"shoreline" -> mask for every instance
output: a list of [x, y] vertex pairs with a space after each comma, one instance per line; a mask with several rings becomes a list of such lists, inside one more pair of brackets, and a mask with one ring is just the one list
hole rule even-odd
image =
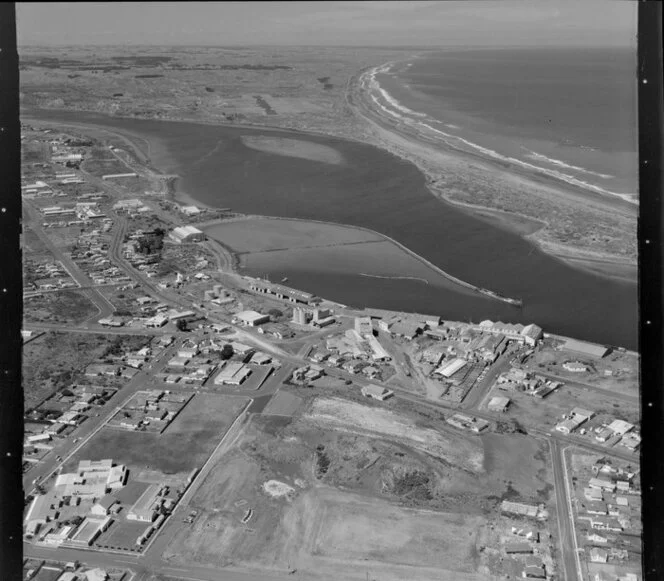
[[[545, 220], [541, 220], [515, 212], [462, 201], [453, 198], [437, 186], [438, 176], [446, 167], [462, 171], [473, 165], [486, 172], [503, 177], [506, 181], [527, 187], [535, 193], [544, 192], [570, 199], [575, 203], [600, 207], [605, 211], [611, 206], [620, 212], [629, 216], [639, 207], [616, 197], [611, 197], [570, 185], [566, 188], [551, 176], [537, 174], [469, 152], [458, 150], [448, 144], [433, 143], [414, 130], [407, 130], [391, 120], [384, 119], [363, 100], [362, 80], [365, 74], [394, 63], [387, 63], [378, 67], [369, 67], [360, 71], [347, 83], [346, 105], [366, 126], [371, 135], [363, 141], [387, 151], [415, 165], [426, 178], [426, 187], [434, 196], [477, 218], [487, 220], [496, 226], [517, 234], [548, 255], [572, 267], [597, 275], [636, 283], [638, 262], [630, 257], [611, 253], [603, 253], [547, 240], [545, 235], [549, 225]], [[615, 268], [621, 269], [622, 273], [616, 273]]]
[[[425, 123], [421, 123], [388, 109], [375, 98], [371, 91], [377, 91], [390, 106], [404, 114], [417, 118], [430, 119], [435, 122], [441, 122], [424, 113], [412, 110], [403, 105], [382, 87], [375, 77], [379, 74], [388, 74], [400, 61], [412, 59], [403, 59], [399, 61], [391, 61], [379, 66], [371, 67], [358, 74], [354, 89], [358, 96], [369, 96], [381, 112], [374, 109], [367, 99], [362, 102], [367, 109], [383, 120], [388, 119], [383, 113], [389, 116], [389, 121], [394, 125], [398, 125], [404, 133], [404, 125], [411, 129], [421, 140], [434, 141], [433, 145], [449, 149], [457, 153], [477, 157], [486, 161], [508, 166], [512, 172], [525, 172], [527, 175], [531, 173], [553, 181], [556, 185], [562, 182], [565, 187], [579, 191], [587, 195], [598, 195], [608, 200], [616, 201], [621, 200], [629, 205], [639, 207], [638, 193], [621, 193], [607, 190], [595, 184], [581, 180], [571, 175], [530, 163], [514, 157], [509, 157], [470, 141], [458, 135], [444, 132]], [[584, 169], [574, 166], [570, 166], [556, 159], [557, 164], [570, 169]], [[440, 135], [437, 142], [431, 135], [424, 139], [423, 132]], [[601, 177], [611, 177], [601, 174], [597, 174]], [[459, 129], [450, 124], [450, 128]], [[455, 140], [460, 143], [450, 143]]]
[[[205, 233], [207, 229], [229, 221], [239, 221], [253, 219], [259, 219], [289, 221], [318, 224], [322, 224], [370, 233], [379, 237], [384, 241], [389, 242], [439, 275], [460, 286], [479, 294], [510, 304], [517, 300], [507, 297], [503, 297], [494, 293], [487, 295], [486, 290], [453, 276], [389, 236], [365, 227], [348, 225], [328, 221], [261, 215], [241, 215], [228, 220], [218, 220], [207, 223], [202, 228]], [[243, 254], [226, 244], [221, 242], [217, 239], [210, 236], [206, 233], [206, 235], [231, 253], [234, 259], [234, 264], [240, 265], [239, 255]], [[381, 278], [406, 278], [411, 279], [415, 277], [384, 277], [359, 273], [360, 275]]]
[[[434, 163], [421, 157], [435, 155], [439, 165], [451, 164], [457, 166], [464, 163], [466, 155], [477, 161], [473, 155], [444, 149], [430, 150], [433, 146], [426, 141], [418, 142], [416, 137], [401, 134], [396, 128], [385, 128], [382, 124], [359, 111], [359, 107], [351, 103], [353, 81], [372, 68], [359, 71], [356, 76], [348, 81], [346, 92], [346, 105], [374, 131], [374, 138], [342, 138], [379, 148], [415, 165], [425, 178], [427, 188], [433, 196], [479, 219], [485, 220], [497, 227], [517, 234], [548, 255], [573, 267], [597, 275], [636, 283], [636, 262], [613, 254], [604, 254], [600, 256], [595, 252], [547, 241], [537, 236], [548, 227], [548, 222], [513, 212], [456, 200], [445, 194], [436, 185], [437, 178], [432, 169], [425, 165]], [[73, 128], [79, 131], [89, 128], [118, 138], [129, 147], [135, 156], [149, 168], [164, 185], [167, 198], [180, 205], [194, 205], [211, 210], [217, 209], [197, 199], [178, 188], [179, 176], [160, 172], [151, 156], [152, 150], [151, 138], [123, 129], [98, 125], [93, 122], [44, 120], [29, 115], [24, 117], [25, 121]], [[211, 121], [203, 124], [212, 126], [259, 129], [272, 132], [285, 132], [295, 136], [307, 135], [340, 138], [335, 135], [289, 128], [251, 124], [215, 123]], [[507, 171], [508, 177], [521, 183], [529, 178]], [[200, 121], [179, 120], [158, 120], [156, 121], [196, 124]], [[533, 182], [534, 187], [551, 189], [549, 185]], [[622, 274], [616, 275], [615, 267], [623, 269]], [[129, 117], [117, 117], [121, 119], [132, 119]], [[552, 180], [542, 175], [543, 180]], [[114, 117], [105, 115], [110, 121]], [[139, 143], [145, 144], [143, 149]], [[36, 113], [41, 110], [31, 110]]]

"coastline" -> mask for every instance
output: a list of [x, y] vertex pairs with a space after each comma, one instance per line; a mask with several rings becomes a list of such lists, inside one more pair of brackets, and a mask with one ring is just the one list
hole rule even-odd
[[494, 185], [489, 179], [502, 182], [500, 187], [518, 189], [536, 198], [561, 201], [588, 210], [606, 213], [614, 212], [626, 219], [636, 221], [637, 205], [615, 196], [604, 195], [569, 184], [565, 187], [555, 178], [453, 147], [446, 143], [435, 142], [429, 137], [393, 119], [387, 119], [368, 103], [368, 93], [365, 93], [366, 76], [394, 64], [387, 63], [378, 67], [369, 67], [359, 72], [348, 82], [346, 105], [366, 128], [365, 141], [414, 164], [425, 175], [429, 191], [436, 197], [478, 218], [487, 220], [497, 226], [518, 234], [547, 254], [571, 266], [597, 275], [636, 282], [637, 261], [635, 256], [610, 252], [604, 252], [551, 240], [551, 226], [546, 220], [523, 214], [512, 209], [507, 210], [482, 204], [462, 201], [446, 190], [445, 175], [464, 175], [467, 181], [474, 181], [489, 188]]
[[[377, 116], [389, 121], [404, 131], [406, 126], [421, 139], [459, 153], [478, 156], [486, 160], [510, 166], [511, 171], [523, 171], [535, 173], [587, 194], [598, 194], [608, 199], [621, 200], [631, 205], [638, 206], [638, 195], [634, 193], [621, 193], [605, 189], [593, 183], [582, 180], [563, 171], [577, 170], [605, 178], [612, 176], [595, 172], [532, 152], [528, 159], [545, 161], [559, 168], [555, 170], [503, 154], [473, 142], [459, 135], [437, 129], [423, 121], [428, 120], [441, 124], [441, 120], [430, 118], [427, 114], [412, 110], [398, 101], [375, 79], [378, 74], [389, 74], [396, 64], [403, 61], [391, 61], [382, 65], [367, 69], [358, 75], [355, 88], [358, 97], [367, 96], [363, 103], [366, 109], [372, 111]], [[460, 129], [454, 125], [447, 124], [443, 125], [453, 131]], [[384, 106], [375, 95], [376, 91], [388, 107]]]

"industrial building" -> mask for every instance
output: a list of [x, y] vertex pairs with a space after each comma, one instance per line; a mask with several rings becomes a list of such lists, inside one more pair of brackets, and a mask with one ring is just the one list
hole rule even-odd
[[599, 359], [603, 358], [609, 351], [607, 347], [574, 339], [567, 339], [565, 343], [562, 345], [562, 349], [579, 355], [588, 356]]
[[256, 292], [272, 295], [280, 299], [295, 303], [310, 304], [317, 298], [313, 294], [287, 287], [282, 285], [270, 283], [266, 281], [261, 281], [257, 280], [250, 283], [250, 289]]
[[530, 324], [526, 326], [519, 324], [504, 323], [500, 321], [496, 322], [489, 320], [484, 320], [475, 328], [482, 332], [487, 332], [495, 334], [503, 334], [509, 340], [513, 340], [533, 346], [543, 338], [543, 330], [538, 326], [534, 324]]
[[87, 517], [79, 527], [74, 535], [69, 542], [72, 544], [82, 546], [90, 546], [101, 533], [108, 529], [108, 528], [113, 521], [109, 516], [100, 518], [96, 517]]
[[262, 314], [256, 311], [249, 310], [237, 313], [234, 317], [235, 319], [244, 325], [251, 326], [257, 326], [263, 323], [266, 323], [270, 321], [270, 316], [266, 314]]
[[491, 411], [498, 412], [505, 412], [509, 406], [511, 400], [508, 397], [497, 396], [492, 398], [488, 404], [487, 408]]
[[386, 351], [380, 343], [377, 338], [372, 335], [366, 335], [365, 338], [368, 344], [372, 351], [372, 359], [375, 361], [390, 361], [392, 358], [390, 354]]
[[195, 205], [191, 205], [189, 206], [184, 206], [180, 207], [180, 212], [184, 213], [185, 215], [192, 216], [200, 214], [201, 210], [196, 206]]
[[584, 423], [593, 417], [594, 413], [580, 408], [574, 408], [566, 418], [563, 421], [556, 425], [556, 430], [568, 435]]
[[536, 505], [532, 505], [504, 500], [501, 504], [501, 511], [507, 513], [517, 514], [534, 518], [537, 517], [539, 510]]
[[300, 307], [293, 308], [292, 321], [295, 324], [304, 326], [308, 324], [309, 317], [307, 311]]
[[130, 509], [127, 515], [127, 519], [142, 522], [152, 522], [155, 518], [160, 505], [158, 498], [162, 486], [156, 484], [152, 484], [147, 488]]
[[102, 175], [102, 180], [107, 180], [117, 178], [133, 177], [137, 177], [139, 176], [135, 173], [131, 172], [127, 173], [111, 174]]
[[205, 240], [205, 236], [202, 231], [192, 226], [188, 225], [187, 226], [175, 227], [169, 234], [169, 238], [177, 243], [201, 242]]
[[354, 328], [357, 333], [361, 336], [365, 338], [369, 336], [373, 336], [374, 329], [371, 317], [355, 317], [354, 322]]
[[250, 368], [239, 362], [228, 362], [223, 367], [214, 380], [215, 385], [225, 384], [234, 385], [240, 385], [253, 372]]
[[438, 374], [446, 378], [450, 378], [451, 377], [460, 370], [467, 365], [467, 361], [461, 358], [457, 358], [447, 363], [445, 363], [435, 370], [434, 373]]

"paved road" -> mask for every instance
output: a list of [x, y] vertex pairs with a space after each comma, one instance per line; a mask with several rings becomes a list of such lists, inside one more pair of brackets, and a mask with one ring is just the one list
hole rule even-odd
[[80, 327], [75, 327], [63, 326], [59, 324], [31, 323], [24, 323], [23, 329], [37, 331], [48, 331], [66, 333], [82, 333], [112, 335], [144, 335], [148, 336], [157, 335], [167, 335], [180, 336], [184, 333], [177, 331], [166, 331], [162, 328], [126, 327], [106, 327], [93, 322], [89, 322]]
[[553, 465], [554, 487], [556, 498], [556, 507], [559, 536], [559, 541], [562, 557], [560, 564], [563, 569], [565, 581], [583, 581], [579, 571], [578, 554], [576, 550], [576, 544], [573, 512], [568, 492], [568, 485], [563, 452], [560, 443], [550, 438], [549, 443]]
[[222, 568], [191, 566], [174, 566], [162, 561], [155, 561], [145, 558], [80, 549], [37, 547], [24, 542], [24, 556], [38, 559], [64, 561], [80, 561], [91, 567], [112, 568], [129, 568], [137, 574], [133, 581], [145, 581], [155, 574], [167, 576], [172, 578], [196, 581], [293, 581], [293, 576], [286, 571], [275, 572], [256, 570], [243, 570], [236, 568]]

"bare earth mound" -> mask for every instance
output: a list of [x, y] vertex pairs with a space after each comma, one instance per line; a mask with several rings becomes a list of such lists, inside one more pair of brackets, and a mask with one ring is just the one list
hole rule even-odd
[[323, 145], [308, 141], [278, 137], [266, 136], [242, 136], [242, 142], [249, 148], [273, 154], [291, 157], [295, 157], [328, 164], [338, 165], [344, 163], [343, 156], [336, 150], [328, 146]]
[[304, 418], [322, 427], [362, 434], [371, 433], [391, 437], [400, 441], [406, 441], [414, 448], [454, 465], [473, 472], [481, 472], [483, 464], [483, 452], [478, 442], [474, 442], [467, 436], [463, 438], [450, 432], [442, 432], [427, 428], [418, 427], [415, 422], [401, 415], [388, 410], [366, 406], [336, 398], [317, 398]]

